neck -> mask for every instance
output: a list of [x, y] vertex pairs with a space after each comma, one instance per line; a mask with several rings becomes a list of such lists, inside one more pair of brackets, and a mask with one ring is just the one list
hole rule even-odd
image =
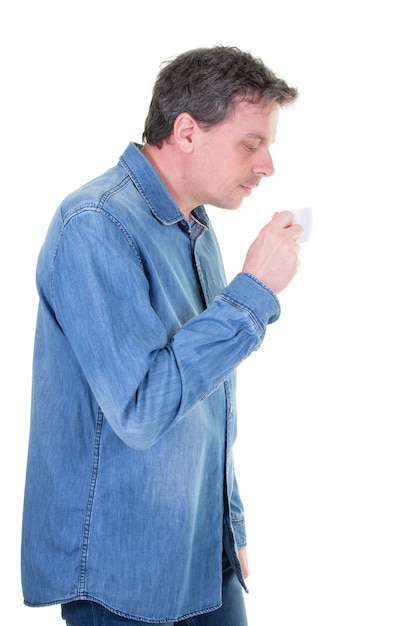
[[187, 203], [187, 194], [185, 190], [184, 171], [184, 167], [181, 156], [175, 151], [175, 147], [165, 142], [160, 149], [156, 146], [145, 144], [142, 149], [142, 153], [151, 164], [157, 173], [171, 196], [188, 222], [193, 206], [192, 202]]

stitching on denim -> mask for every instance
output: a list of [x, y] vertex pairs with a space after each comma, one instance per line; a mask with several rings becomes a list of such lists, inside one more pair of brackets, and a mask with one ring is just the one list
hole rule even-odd
[[78, 590], [82, 597], [86, 595], [87, 564], [88, 550], [90, 534], [90, 530], [95, 493], [98, 473], [100, 454], [100, 447], [102, 428], [103, 428], [104, 416], [99, 408], [97, 415], [96, 435], [95, 436], [93, 463], [86, 509], [85, 513], [83, 534], [81, 546], [80, 571], [78, 586]]
[[[126, 228], [114, 215], [101, 206], [91, 205], [84, 205], [77, 208], [77, 210], [73, 211], [70, 217], [65, 220], [64, 226], [67, 226], [72, 219], [86, 212], [90, 212], [100, 214], [105, 217], [116, 226], [117, 226], [124, 237], [140, 265], [143, 271], [144, 267], [140, 253], [140, 252], [128, 230]], [[63, 229], [60, 236], [60, 240], [65, 230]]]
[[168, 224], [172, 224], [177, 222], [184, 218], [183, 217], [179, 210], [173, 217], [165, 218], [159, 215], [156, 209], [141, 182], [137, 177], [126, 161], [122, 156], [119, 161], [123, 167], [126, 171], [129, 176], [134, 183], [139, 192], [142, 196], [155, 216], [159, 219]]
[[59, 234], [56, 243], [49, 272], [50, 289], [51, 297], [51, 301], [54, 302], [55, 300], [54, 277], [55, 267], [55, 263], [58, 252], [59, 245], [65, 228], [65, 224], [61, 211], [61, 226]]
[[225, 510], [224, 519], [228, 534], [231, 541], [229, 541], [230, 550], [227, 550], [227, 555], [229, 560], [233, 560], [234, 570], [239, 573], [238, 577], [243, 587], [246, 589], [243, 577], [241, 573], [241, 567], [236, 550], [233, 547], [232, 541], [235, 541], [231, 511], [231, 493], [232, 485], [230, 485], [227, 479], [227, 456], [229, 448], [233, 443], [230, 430], [232, 425], [229, 415], [233, 413], [231, 390], [230, 383], [229, 381], [225, 381], [224, 385], [226, 402], [226, 410], [227, 418], [226, 422], [225, 463], [225, 473], [226, 479], [224, 485], [224, 500]]
[[76, 216], [88, 211], [99, 213], [105, 216], [118, 227], [129, 244], [135, 256], [143, 269], [144, 269], [140, 253], [134, 241], [126, 227], [113, 215], [105, 209], [105, 206], [111, 197], [117, 193], [125, 187], [129, 185], [131, 179], [126, 175], [120, 182], [120, 183], [103, 193], [96, 203], [87, 203], [79, 205], [72, 210], [68, 212], [64, 219], [61, 208], [61, 215], [64, 228], [61, 230], [61, 237], [66, 225]]
[[255, 313], [250, 308], [238, 301], [233, 298], [228, 294], [223, 292], [216, 297], [222, 300], [231, 304], [236, 308], [247, 314], [247, 316], [251, 322], [260, 338], [264, 337], [265, 331], [264, 326], [259, 320]]

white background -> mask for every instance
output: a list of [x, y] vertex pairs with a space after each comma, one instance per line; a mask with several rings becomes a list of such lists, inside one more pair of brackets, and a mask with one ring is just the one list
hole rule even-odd
[[251, 568], [247, 605], [251, 626], [343, 626], [417, 626], [416, 377], [416, 68], [415, 24], [411, 0], [381, 1], [290, 0], [265, 3], [217, 0], [202, 4], [186, 0], [176, 2], [17, 0], [0, 10], [2, 138], [1, 191], [2, 310], [1, 532], [1, 622], [6, 625], [60, 624], [59, 608], [29, 609], [22, 604], [19, 565], [21, 514], [29, 420], [32, 348], [37, 302], [34, 280], [36, 259], [49, 221], [60, 200], [70, 191], [114, 164], [130, 140], [140, 141], [153, 83], [162, 61], [189, 48], [217, 44], [236, 45], [260, 57], [301, 94], [298, 104], [283, 112], [273, 153], [277, 172], [235, 213], [208, 208], [222, 246], [229, 279], [239, 270], [248, 246], [273, 211], [309, 205], [314, 209], [313, 239], [303, 245], [301, 270], [281, 298], [282, 318], [269, 329], [262, 348], [240, 367], [239, 424], [236, 464], [246, 508]]

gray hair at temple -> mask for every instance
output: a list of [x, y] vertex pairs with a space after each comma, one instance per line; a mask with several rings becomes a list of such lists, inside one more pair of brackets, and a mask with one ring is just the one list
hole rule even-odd
[[262, 60], [240, 50], [236, 47], [216, 46], [211, 48], [198, 48], [181, 54], [172, 60], [168, 60], [161, 70], [154, 85], [153, 94], [142, 137], [143, 141], [160, 148], [172, 133], [175, 120], [180, 113], [187, 112], [204, 128], [208, 129], [226, 119], [233, 111], [234, 103], [244, 100], [260, 105], [275, 101], [280, 107], [294, 102], [298, 95], [297, 89], [290, 87], [264, 64]]

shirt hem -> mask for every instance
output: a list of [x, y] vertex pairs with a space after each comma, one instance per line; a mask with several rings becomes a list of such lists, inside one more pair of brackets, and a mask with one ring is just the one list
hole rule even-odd
[[56, 605], [60, 605], [78, 601], [89, 601], [97, 603], [113, 613], [121, 617], [137, 621], [143, 621], [157, 624], [161, 624], [179, 621], [206, 614], [217, 610], [222, 607], [222, 602], [212, 606], [176, 616], [161, 618], [151, 618], [147, 616], [128, 613], [120, 611], [103, 601], [87, 594], [81, 596], [79, 595], [43, 602], [31, 602], [27, 600], [23, 600], [26, 607], [33, 608], [39, 608]]

